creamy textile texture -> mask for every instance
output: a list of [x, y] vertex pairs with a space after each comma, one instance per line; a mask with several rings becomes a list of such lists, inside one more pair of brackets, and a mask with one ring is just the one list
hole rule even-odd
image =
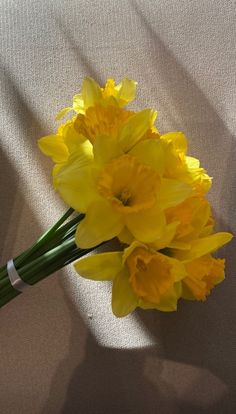
[[[1, 141], [0, 166], [0, 207], [1, 259], [2, 263], [25, 248], [64, 211], [65, 207], [54, 192], [50, 173], [52, 164], [38, 150], [36, 142], [39, 137], [54, 132], [57, 124], [53, 117], [62, 107], [70, 106], [72, 96], [78, 92], [83, 78], [88, 75], [103, 83], [109, 76], [119, 81], [125, 76], [138, 81], [137, 99], [133, 108], [154, 107], [159, 110], [158, 129], [163, 133], [173, 130], [183, 130], [190, 142], [189, 153], [198, 158], [214, 179], [209, 198], [214, 208], [219, 230], [235, 232], [236, 179], [235, 174], [235, 129], [236, 125], [235, 74], [235, 2], [226, 0], [208, 1], [156, 1], [73, 0], [69, 1], [1, 0], [0, 5], [0, 62], [1, 66], [0, 87], [0, 137]], [[234, 413], [236, 405], [235, 389], [236, 379], [236, 347], [235, 316], [236, 310], [235, 245], [234, 241], [219, 252], [219, 256], [226, 257], [226, 279], [205, 303], [186, 303], [181, 305], [177, 313], [165, 314], [149, 311], [139, 311], [121, 320], [114, 318], [110, 308], [110, 285], [78, 279], [71, 265], [18, 297], [0, 311], [0, 394], [1, 414], [35, 414], [80, 413], [84, 414], [125, 413], [145, 414], [164, 413]]]

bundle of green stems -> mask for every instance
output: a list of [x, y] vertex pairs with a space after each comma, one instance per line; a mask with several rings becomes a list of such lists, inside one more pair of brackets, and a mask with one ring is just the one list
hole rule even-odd
[[[32, 246], [15, 258], [13, 259], [16, 270], [21, 279], [26, 283], [30, 285], [33, 285], [48, 276], [91, 251], [93, 249], [81, 249], [76, 246], [75, 241], [75, 234], [78, 223], [84, 218], [84, 214], [78, 214], [71, 219], [70, 217], [74, 212], [74, 210], [70, 208], [58, 221], [35, 242]], [[7, 265], [0, 268], [0, 308], [21, 293], [12, 286], [8, 276]]]

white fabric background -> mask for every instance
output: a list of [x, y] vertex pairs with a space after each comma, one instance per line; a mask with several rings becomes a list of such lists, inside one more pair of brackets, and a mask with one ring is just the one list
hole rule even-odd
[[[214, 208], [219, 228], [235, 232], [236, 177], [235, 172], [236, 151], [235, 140], [236, 113], [235, 40], [236, 32], [235, 1], [223, 0], [172, 0], [102, 1], [82, 0], [0, 0], [0, 137], [1, 141], [0, 186], [0, 250], [2, 263], [25, 248], [65, 210], [65, 206], [54, 192], [51, 183], [51, 163], [37, 150], [36, 141], [40, 136], [53, 132], [57, 125], [54, 118], [59, 109], [70, 104], [73, 94], [79, 91], [83, 77], [89, 74], [102, 84], [107, 77], [113, 77], [118, 81], [127, 76], [138, 81], [139, 85], [135, 108], [154, 107], [159, 111], [158, 125], [159, 131], [183, 130], [190, 140], [190, 154], [200, 158], [215, 182], [209, 196]], [[181, 303], [178, 313], [168, 314], [139, 311], [124, 319], [116, 319], [110, 311], [110, 284], [85, 281], [77, 277], [71, 266], [44, 281], [0, 310], [0, 414], [51, 414], [62, 413], [99, 414], [114, 413], [151, 414], [234, 413], [236, 409], [236, 349], [235, 316], [236, 312], [235, 241], [220, 251], [227, 259], [227, 277], [225, 282], [214, 291], [206, 303]]]

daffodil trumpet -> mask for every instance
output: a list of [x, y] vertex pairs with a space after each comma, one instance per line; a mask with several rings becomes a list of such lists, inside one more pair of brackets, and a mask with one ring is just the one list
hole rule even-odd
[[[148, 108], [138, 111], [128, 110], [125, 106], [135, 98], [137, 83], [125, 77], [118, 85], [110, 78], [102, 88], [92, 79], [88, 77], [83, 82], [81, 92], [74, 96], [72, 105], [61, 110], [57, 117], [57, 121], [72, 112], [73, 116], [60, 126], [56, 133], [42, 138], [38, 142], [40, 150], [54, 161], [52, 176], [54, 188], [70, 208], [58, 222], [29, 249], [14, 260], [17, 271], [24, 281], [33, 284], [79, 258], [74, 267], [80, 276], [94, 280], [112, 281], [112, 311], [118, 317], [125, 316], [139, 307], [145, 309], [155, 309], [168, 312], [176, 310], [180, 299], [204, 301], [215, 286], [224, 280], [225, 260], [212, 256], [216, 250], [231, 240], [232, 234], [225, 232], [214, 233], [214, 221], [210, 204], [206, 197], [212, 181], [198, 159], [187, 155], [187, 139], [181, 131], [161, 134], [155, 126], [157, 111]], [[0, 271], [0, 307], [19, 294], [12, 286], [5, 266]], [[119, 250], [87, 255], [101, 244], [114, 238], [119, 242]], [[77, 216], [65, 223], [74, 211]]]

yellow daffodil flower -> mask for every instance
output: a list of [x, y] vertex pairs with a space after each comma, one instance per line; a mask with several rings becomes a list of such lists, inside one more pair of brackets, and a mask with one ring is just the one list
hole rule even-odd
[[229, 242], [233, 237], [231, 233], [225, 232], [218, 232], [205, 237], [200, 237], [191, 241], [189, 241], [189, 245], [188, 249], [173, 249], [172, 256], [186, 263], [211, 253], [215, 251], [225, 244]]
[[98, 280], [113, 280], [112, 299], [112, 309], [114, 314], [119, 317], [125, 316], [131, 312], [137, 307], [148, 309], [158, 309], [164, 311], [172, 311], [177, 309], [177, 302], [182, 292], [181, 281], [186, 275], [185, 269], [181, 262], [175, 259], [155, 251], [140, 243], [135, 242], [122, 252], [114, 252], [104, 253], [88, 256], [79, 260], [75, 265], [76, 271], [82, 276], [89, 279]]
[[[188, 198], [178, 205], [167, 210], [166, 215], [167, 223], [178, 222], [179, 224], [176, 229], [175, 240], [177, 242], [187, 242], [198, 237], [203, 230], [206, 236], [206, 226], [208, 226], [208, 233], [212, 231], [214, 222], [212, 218], [210, 204], [205, 198], [196, 195]], [[209, 225], [211, 219], [211, 228]]]
[[225, 261], [222, 259], [217, 259], [211, 256], [211, 253], [215, 251], [222, 246], [227, 243], [233, 238], [232, 234], [225, 232], [219, 232], [208, 236], [199, 238], [190, 242], [187, 250], [172, 250], [172, 256], [181, 261], [185, 266], [187, 276], [182, 280], [183, 286], [182, 297], [188, 299], [205, 300], [207, 295], [209, 295], [212, 288], [223, 280], [224, 280], [224, 265]]
[[[173, 178], [165, 178], [164, 174], [169, 161], [164, 151], [163, 142], [159, 137], [142, 139], [153, 126], [156, 114], [152, 110], [147, 109], [138, 113], [132, 114], [125, 118], [111, 131], [109, 122], [105, 124], [97, 121], [97, 125], [103, 128], [93, 141], [91, 133], [82, 131], [78, 132], [76, 126], [77, 119], [61, 129], [62, 135], [69, 130], [72, 134], [65, 134], [65, 138], [56, 135], [55, 143], [60, 143], [64, 158], [58, 158], [56, 144], [53, 148], [52, 141], [53, 137], [47, 137], [40, 140], [41, 148], [56, 161], [60, 162], [54, 169], [54, 185], [65, 201], [76, 210], [87, 214], [78, 228], [76, 239], [79, 247], [92, 247], [102, 242], [118, 235], [121, 240], [126, 241], [128, 235], [141, 241], [150, 243], [162, 237], [166, 229], [166, 220], [164, 210], [177, 205], [186, 199], [192, 192], [191, 186]], [[106, 114], [110, 112], [111, 106], [104, 109]], [[84, 135], [89, 135], [89, 140], [85, 139]], [[52, 153], [56, 147], [56, 154]], [[104, 132], [108, 135], [100, 135]], [[98, 108], [89, 108], [93, 110]], [[96, 130], [95, 126], [92, 131]]]
[[188, 275], [182, 282], [183, 283], [182, 296], [184, 299], [193, 300], [205, 300], [210, 293], [211, 289], [216, 285], [223, 281], [225, 277], [224, 269], [225, 267], [225, 259], [218, 259], [214, 258], [210, 255], [205, 255], [190, 262], [186, 263], [185, 267]]
[[120, 139], [121, 131], [123, 135], [129, 133], [138, 122], [140, 126], [139, 136], [135, 136], [140, 140], [150, 140], [160, 138], [156, 128], [153, 124], [155, 120], [157, 113], [147, 109], [137, 113], [125, 110], [122, 108], [111, 105], [105, 107], [100, 105], [96, 105], [87, 109], [86, 115], [80, 114], [63, 124], [58, 129], [57, 134], [46, 136], [38, 140], [39, 147], [44, 154], [51, 157], [54, 162], [59, 163], [65, 163], [68, 159], [69, 155], [77, 151], [77, 145], [89, 138], [91, 144], [95, 142], [97, 136], [105, 135], [115, 139]]
[[96, 280], [113, 280], [112, 307], [115, 316], [125, 316], [137, 307], [167, 311], [176, 310], [179, 298], [205, 300], [212, 288], [224, 279], [224, 260], [213, 258], [212, 253], [220, 247], [231, 240], [232, 234], [224, 232], [213, 233], [214, 222], [210, 205], [205, 196], [211, 185], [211, 179], [196, 158], [187, 156], [187, 140], [183, 132], [172, 132], [160, 135], [154, 124], [157, 113], [149, 108], [139, 112], [129, 111], [123, 107], [135, 98], [136, 82], [125, 78], [116, 86], [114, 79], [108, 79], [104, 87], [100, 87], [92, 78], [86, 78], [83, 83], [81, 93], [74, 96], [72, 107], [65, 108], [59, 113], [57, 120], [71, 110], [77, 113], [74, 117], [59, 127], [57, 133], [40, 139], [39, 146], [43, 153], [51, 157], [54, 163], [53, 174], [54, 187], [68, 205], [78, 212], [85, 213], [85, 217], [79, 222], [75, 236], [76, 245], [83, 249], [95, 247], [101, 243], [116, 237], [128, 246], [123, 251], [104, 253], [85, 257], [75, 264], [76, 270], [84, 277]]
[[162, 143], [164, 147], [163, 151], [166, 155], [166, 162], [164, 176], [171, 178], [177, 178], [191, 185], [195, 194], [198, 195], [204, 195], [210, 189], [211, 185], [211, 178], [207, 174], [205, 170], [201, 167], [198, 159], [192, 157], [186, 156], [187, 150], [187, 140], [185, 136], [182, 132], [170, 132], [160, 137]]
[[61, 119], [65, 115], [72, 110], [78, 114], [84, 114], [88, 108], [95, 106], [96, 104], [100, 104], [105, 105], [112, 104], [119, 107], [123, 107], [130, 102], [135, 98], [137, 82], [134, 81], [127, 78], [125, 78], [116, 86], [114, 79], [108, 79], [106, 83], [104, 89], [100, 87], [95, 80], [87, 76], [83, 81], [81, 93], [74, 96], [73, 101], [73, 106], [62, 109], [57, 116], [57, 120]]
[[[149, 129], [149, 122], [142, 122], [141, 126], [130, 118], [127, 122], [132, 122], [132, 132], [128, 135], [126, 131], [127, 123], [120, 133], [118, 140], [113, 140], [109, 137], [103, 136], [97, 137], [93, 146], [88, 140], [81, 144], [79, 151], [69, 159], [68, 163], [59, 170], [54, 179], [54, 185], [64, 200], [77, 211], [86, 213], [85, 219], [79, 224], [76, 236], [76, 240], [79, 247], [87, 248], [95, 246], [103, 241], [111, 239], [121, 233], [123, 229], [127, 228], [135, 238], [143, 242], [151, 242], [159, 238], [165, 230], [166, 223], [164, 211], [170, 207], [177, 205], [187, 198], [192, 190], [190, 186], [177, 180], [162, 178], [163, 162], [155, 163], [161, 158], [157, 148], [154, 152], [148, 148], [146, 152], [144, 142], [136, 143], [143, 135], [145, 131], [144, 125]], [[146, 112], [146, 118], [151, 117], [152, 113]], [[140, 162], [141, 153], [146, 163]]]
[[113, 280], [112, 299], [112, 305], [113, 313], [117, 316], [124, 316], [131, 312], [137, 307], [145, 309], [157, 309], [163, 311], [176, 311], [178, 298], [205, 300], [212, 288], [224, 279], [224, 260], [214, 258], [209, 254], [231, 240], [232, 234], [221, 232], [201, 239], [193, 240], [189, 251], [184, 253], [176, 250], [171, 252], [172, 258], [166, 255], [151, 248], [151, 247], [135, 241], [123, 251], [96, 254], [80, 259], [75, 265], [76, 271], [83, 277], [94, 280]]
[[76, 117], [59, 126], [57, 133], [43, 137], [38, 140], [38, 145], [41, 151], [46, 155], [50, 157], [57, 164], [65, 164], [68, 160], [70, 155], [76, 152], [81, 143], [85, 141], [85, 137], [75, 129], [75, 121]]

